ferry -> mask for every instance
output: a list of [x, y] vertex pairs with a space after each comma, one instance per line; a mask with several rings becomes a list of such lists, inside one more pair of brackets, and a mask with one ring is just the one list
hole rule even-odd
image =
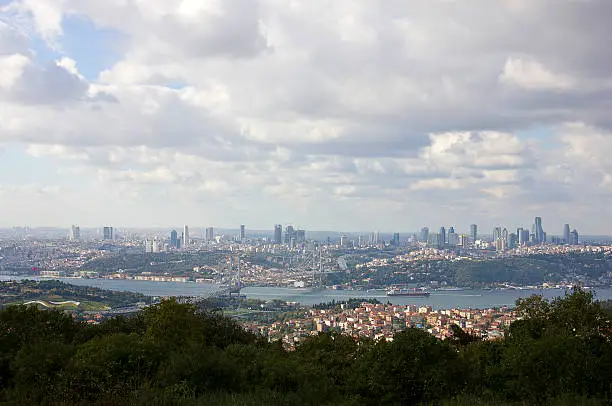
[[416, 288], [411, 289], [401, 288], [394, 287], [387, 290], [386, 293], [387, 296], [406, 296], [425, 297], [429, 297], [430, 293], [426, 291], [421, 290], [417, 290]]

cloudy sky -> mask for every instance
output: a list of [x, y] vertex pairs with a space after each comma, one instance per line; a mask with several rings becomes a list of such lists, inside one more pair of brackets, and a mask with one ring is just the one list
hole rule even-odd
[[244, 223], [251, 228], [270, 228], [273, 223], [290, 223], [310, 229], [412, 231], [424, 226], [452, 225], [464, 232], [473, 221], [486, 231], [499, 224], [511, 227], [530, 225], [535, 215], [542, 215], [545, 230], [558, 235], [565, 221], [586, 234], [612, 234], [612, 61], [612, 23], [612, 0], [387, 0], [383, 1], [319, 0], [0, 0], [0, 225], [162, 226], [176, 224], [231, 226]]

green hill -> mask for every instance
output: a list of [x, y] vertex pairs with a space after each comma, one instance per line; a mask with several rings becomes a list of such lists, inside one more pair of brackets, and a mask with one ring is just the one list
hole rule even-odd
[[148, 308], [132, 317], [108, 319], [98, 325], [86, 325], [58, 310], [40, 310], [33, 306], [8, 306], [0, 311], [0, 402], [8, 404], [251, 405], [394, 405], [429, 404], [465, 405], [513, 404], [604, 405], [612, 399], [612, 326], [610, 316], [588, 292], [576, 290], [567, 296], [550, 302], [537, 296], [517, 302], [517, 309], [524, 318], [510, 325], [504, 340], [480, 341], [456, 327], [452, 339], [441, 341], [421, 330], [412, 329], [396, 334], [392, 342], [374, 341], [335, 334], [320, 334], [307, 339], [293, 352], [285, 351], [279, 343], [268, 343], [222, 315], [168, 300]]

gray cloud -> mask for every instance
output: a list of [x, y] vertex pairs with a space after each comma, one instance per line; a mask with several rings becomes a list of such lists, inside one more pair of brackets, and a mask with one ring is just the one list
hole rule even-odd
[[[497, 219], [496, 211], [519, 213], [525, 208], [550, 206], [558, 218], [569, 215], [561, 205], [577, 202], [577, 195], [594, 197], [596, 203], [612, 184], [611, 169], [593, 145], [607, 152], [612, 126], [609, 113], [612, 103], [612, 50], [603, 45], [612, 34], [612, 3], [606, 0], [576, 1], [479, 0], [468, 2], [390, 0], [383, 3], [362, 3], [345, 0], [294, 2], [276, 0], [210, 1], [188, 10], [178, 3], [72, 0], [50, 7], [58, 15], [83, 15], [97, 26], [121, 32], [126, 41], [123, 59], [89, 83], [63, 66], [31, 64], [11, 91], [12, 99], [2, 101], [1, 126], [3, 139], [36, 145], [29, 150], [36, 156], [53, 157], [96, 172], [103, 182], [139, 185], [144, 194], [156, 185], [187, 193], [197, 203], [210, 192], [224, 203], [247, 197], [254, 207], [280, 213], [322, 214], [331, 203], [353, 204], [349, 213], [371, 223], [373, 206], [403, 211], [430, 210], [421, 217], [436, 220], [435, 211], [465, 214], [467, 210]], [[7, 37], [14, 32], [0, 27], [0, 54], [34, 56], [31, 52]], [[571, 131], [572, 143], [562, 136], [567, 122], [585, 123]], [[338, 211], [339, 223], [351, 225], [351, 218]], [[382, 214], [390, 228], [397, 222]], [[404, 224], [413, 226], [418, 219], [407, 219]], [[219, 207], [217, 216], [229, 216]], [[62, 32], [47, 25], [47, 32]]]

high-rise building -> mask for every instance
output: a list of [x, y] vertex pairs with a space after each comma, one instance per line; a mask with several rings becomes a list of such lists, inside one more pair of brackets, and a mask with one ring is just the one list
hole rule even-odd
[[526, 243], [528, 241], [525, 241], [524, 236], [524, 230], [522, 227], [518, 227], [516, 231], [517, 238], [517, 242], [519, 246], [520, 246]]
[[427, 245], [431, 247], [439, 248], [443, 248], [444, 244], [441, 235], [436, 233], [428, 233], [428, 238]]
[[423, 227], [421, 230], [421, 241], [425, 243], [428, 243], [429, 239], [429, 228], [427, 227]]
[[296, 242], [299, 243], [305, 243], [306, 241], [306, 231], [301, 229], [297, 229], [299, 230], [296, 230]]
[[579, 243], [579, 235], [576, 229], [575, 229], [570, 232], [569, 244], [572, 245], [578, 245]]
[[172, 230], [170, 234], [170, 246], [176, 248], [178, 248], [178, 234], [176, 230]]
[[205, 233], [205, 237], [207, 242], [213, 242], [214, 240], [214, 228], [212, 227], [207, 227]]
[[113, 227], [104, 227], [103, 230], [103, 239], [106, 240], [113, 240], [114, 238]]
[[493, 241], [496, 242], [496, 241], [501, 239], [502, 237], [502, 231], [501, 227], [495, 227], [493, 231]]
[[509, 235], [508, 244], [508, 248], [513, 249], [516, 247], [517, 243], [517, 238], [518, 240], [517, 234], [511, 233]]
[[282, 225], [278, 224], [274, 226], [274, 243], [277, 244], [282, 244]]
[[474, 243], [478, 239], [477, 226], [476, 224], [471, 224], [470, 227], [470, 234], [471, 242]]
[[546, 239], [544, 231], [542, 225], [542, 218], [540, 217], [535, 217], [534, 226], [535, 242], [538, 243], [542, 243], [546, 241]]
[[521, 232], [519, 235], [519, 244], [522, 245], [528, 244], [530, 241], [530, 233], [528, 229], [526, 229], [520, 228]]
[[347, 244], [347, 237], [345, 235], [341, 235], [340, 238], [340, 245], [341, 247], [345, 247]]
[[565, 244], [569, 244], [570, 242], [570, 226], [569, 224], [565, 224], [564, 227], [563, 237], [563, 241]]
[[189, 246], [191, 241], [190, 242], [189, 230], [187, 225], [184, 226], [183, 237], [183, 247], [186, 248]]
[[70, 240], [77, 241], [81, 239], [80, 227], [77, 225], [72, 225], [69, 237]]
[[394, 233], [393, 237], [393, 241], [392, 242], [394, 246], [399, 246], [400, 244], [400, 234], [398, 233]]
[[291, 239], [296, 237], [295, 230], [293, 226], [290, 225], [286, 227], [285, 232], [284, 238], [284, 242], [286, 245], [290, 245], [291, 241]]
[[446, 237], [446, 232], [445, 227], [441, 227], [440, 229], [439, 236], [440, 236], [439, 238], [443, 246], [445, 244], [447, 240]]
[[246, 237], [245, 229], [245, 225], [243, 224], [244, 225], [240, 225], [240, 241], [243, 242], [245, 241]]
[[459, 243], [459, 237], [454, 231], [452, 232], [449, 231], [447, 238], [447, 244], [451, 247], [456, 247]]

